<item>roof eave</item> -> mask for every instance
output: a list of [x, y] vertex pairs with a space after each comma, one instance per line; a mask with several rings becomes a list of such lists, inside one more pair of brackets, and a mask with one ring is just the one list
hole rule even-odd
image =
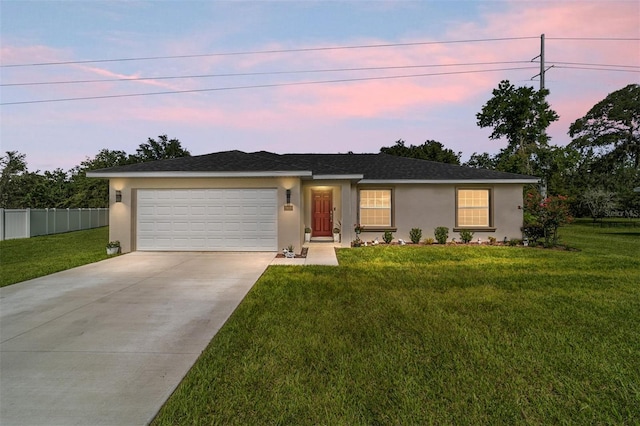
[[363, 179], [358, 182], [360, 184], [534, 184], [539, 182], [539, 179], [517, 178], [519, 179]]
[[125, 172], [98, 172], [87, 172], [87, 177], [98, 178], [244, 178], [277, 177], [301, 177], [312, 176], [312, 171], [270, 171], [240, 172], [227, 171], [221, 172], [193, 171], [155, 171], [137, 172], [133, 171]]
[[360, 174], [319, 174], [317, 175], [313, 175], [313, 180], [360, 180], [364, 178], [364, 175]]

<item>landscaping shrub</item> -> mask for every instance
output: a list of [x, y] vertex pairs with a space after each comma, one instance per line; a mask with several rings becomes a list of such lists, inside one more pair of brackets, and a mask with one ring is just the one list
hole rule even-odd
[[463, 243], [467, 244], [468, 243], [473, 239], [474, 233], [474, 232], [467, 230], [464, 230], [460, 231], [460, 237]]
[[448, 233], [449, 229], [448, 227], [444, 227], [440, 226], [442, 227], [436, 227], [434, 231], [435, 238], [439, 245], [440, 244], [445, 244], [448, 238]]
[[434, 238], [428, 237], [430, 238], [426, 238], [424, 242], [427, 245], [432, 245], [434, 242]]
[[391, 231], [385, 231], [383, 237], [383, 239], [386, 244], [390, 244], [393, 239], [393, 235]]
[[422, 230], [419, 228], [412, 228], [410, 231], [410, 238], [412, 242], [412, 243], [417, 244], [419, 243], [422, 237]]
[[[540, 193], [535, 190], [531, 190], [526, 194], [524, 206], [524, 226], [523, 231], [527, 237], [535, 242], [539, 238], [544, 237], [544, 243], [545, 247], [552, 247], [556, 245], [558, 240], [558, 228], [561, 226], [571, 222], [573, 218], [569, 215], [569, 206], [567, 197], [560, 195], [547, 197], [543, 199]], [[531, 232], [533, 236], [527, 235], [527, 232]], [[542, 235], [538, 235], [541, 231]]]

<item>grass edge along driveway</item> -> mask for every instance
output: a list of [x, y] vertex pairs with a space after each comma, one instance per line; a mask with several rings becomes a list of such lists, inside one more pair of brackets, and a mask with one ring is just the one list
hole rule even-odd
[[108, 241], [109, 227], [101, 227], [92, 229], [30, 238], [0, 241], [0, 287], [35, 278], [90, 263], [96, 262], [107, 258], [105, 247]]
[[581, 249], [573, 252], [523, 248], [497, 247], [375, 247], [339, 250], [340, 267], [271, 266], [213, 340], [156, 418], [153, 425], [204, 424], [345, 424], [634, 424], [640, 417], [640, 283], [640, 230], [598, 229], [584, 224], [561, 229], [564, 242]]

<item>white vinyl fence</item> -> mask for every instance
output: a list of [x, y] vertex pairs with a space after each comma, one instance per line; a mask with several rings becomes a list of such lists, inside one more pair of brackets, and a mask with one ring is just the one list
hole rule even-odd
[[0, 240], [14, 239], [61, 233], [100, 227], [108, 225], [108, 208], [86, 208], [82, 209], [0, 209]]

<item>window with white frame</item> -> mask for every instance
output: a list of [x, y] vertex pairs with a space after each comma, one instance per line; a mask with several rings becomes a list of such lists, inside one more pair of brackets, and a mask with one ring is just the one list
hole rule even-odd
[[366, 227], [389, 227], [392, 225], [391, 204], [391, 189], [368, 189], [366, 190], [360, 190], [360, 212], [359, 210], [360, 225]]
[[490, 189], [457, 189], [457, 226], [462, 227], [487, 227], [491, 226], [490, 203]]

